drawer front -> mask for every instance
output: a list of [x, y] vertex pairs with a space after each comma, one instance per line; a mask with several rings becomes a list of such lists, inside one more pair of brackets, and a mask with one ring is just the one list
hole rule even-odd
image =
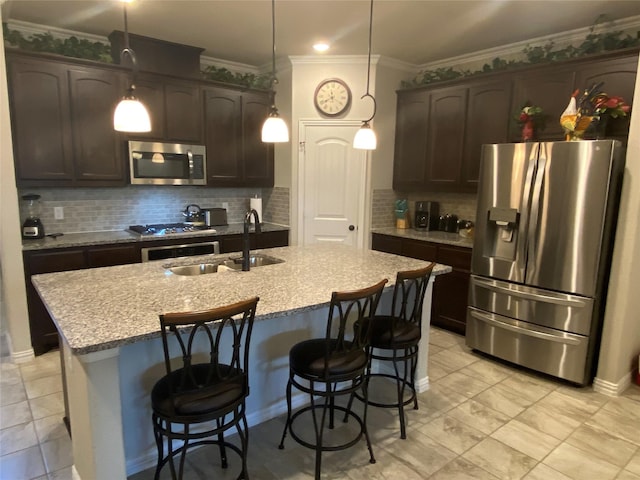
[[521, 322], [470, 307], [467, 312], [466, 341], [467, 346], [513, 363], [574, 382], [582, 384], [590, 380], [590, 374], [587, 370], [589, 337], [578, 335], [538, 326], [527, 322]]
[[436, 261], [437, 255], [437, 245], [418, 240], [404, 239], [402, 246], [402, 255], [426, 261]]
[[592, 298], [564, 294], [480, 277], [472, 275], [470, 284], [468, 301], [469, 305], [482, 310], [491, 311], [503, 316], [527, 322], [534, 322], [545, 327], [571, 332], [583, 335], [589, 335], [592, 328], [592, 318], [594, 302]]
[[463, 248], [444, 245], [440, 245], [438, 248], [438, 255], [437, 259], [438, 263], [449, 265], [455, 268], [467, 271], [470, 271], [472, 250], [468, 248]]

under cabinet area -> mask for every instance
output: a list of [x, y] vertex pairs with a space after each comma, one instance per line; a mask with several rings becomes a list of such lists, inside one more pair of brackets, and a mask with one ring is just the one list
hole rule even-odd
[[470, 277], [471, 256], [472, 248], [430, 242], [381, 234], [372, 233], [372, 249], [438, 263], [451, 266], [453, 271], [435, 278], [432, 300], [431, 324], [464, 335], [466, 328], [466, 315], [467, 299]]
[[[638, 61], [638, 48], [625, 50], [566, 61], [540, 64], [507, 71], [483, 74], [430, 84], [426, 86], [397, 91], [396, 126], [393, 177], [393, 189], [399, 191], [472, 193], [477, 191], [481, 145], [495, 143], [520, 142], [523, 136], [515, 120], [522, 107], [527, 103], [541, 107], [546, 115], [546, 128], [537, 134], [540, 141], [564, 141], [564, 133], [559, 123], [559, 117], [566, 107], [575, 89], [585, 89], [595, 83], [604, 82], [602, 90], [611, 95], [622, 96], [628, 105], [632, 105]], [[629, 116], [610, 120], [605, 136], [626, 142], [629, 129]]]

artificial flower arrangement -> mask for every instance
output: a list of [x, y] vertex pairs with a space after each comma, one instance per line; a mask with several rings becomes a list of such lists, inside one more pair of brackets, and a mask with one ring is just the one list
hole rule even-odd
[[580, 94], [580, 90], [574, 91], [567, 107], [560, 117], [560, 123], [564, 130], [568, 140], [581, 140], [587, 130], [595, 130], [599, 125], [604, 126], [608, 117], [617, 118], [626, 116], [630, 111], [630, 106], [626, 104], [623, 98], [619, 96], [610, 96], [600, 90], [604, 83], [604, 82], [592, 85]]
[[630, 112], [630, 106], [626, 104], [623, 98], [619, 96], [610, 96], [607, 94], [602, 92], [592, 98], [592, 103], [594, 107], [594, 113], [598, 115], [598, 116], [607, 115], [613, 118], [624, 117]]
[[516, 119], [517, 124], [522, 128], [522, 140], [525, 142], [534, 140], [538, 132], [544, 130], [546, 123], [546, 117], [541, 107], [532, 105], [528, 101], [521, 109], [519, 114]]

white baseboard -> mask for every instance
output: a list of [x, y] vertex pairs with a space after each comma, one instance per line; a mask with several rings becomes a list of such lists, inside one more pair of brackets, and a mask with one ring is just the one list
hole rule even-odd
[[596, 377], [593, 382], [593, 387], [594, 391], [610, 396], [619, 396], [630, 386], [633, 373], [629, 372], [617, 382], [615, 383], [603, 380]]
[[26, 350], [18, 352], [12, 352], [11, 354], [12, 362], [17, 364], [29, 362], [35, 358], [34, 350], [31, 348]]

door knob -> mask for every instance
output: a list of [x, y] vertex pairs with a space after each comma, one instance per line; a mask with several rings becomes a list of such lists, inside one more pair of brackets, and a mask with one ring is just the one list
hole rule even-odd
[[355, 230], [355, 226], [353, 225], [349, 225], [349, 231], [353, 231]]

